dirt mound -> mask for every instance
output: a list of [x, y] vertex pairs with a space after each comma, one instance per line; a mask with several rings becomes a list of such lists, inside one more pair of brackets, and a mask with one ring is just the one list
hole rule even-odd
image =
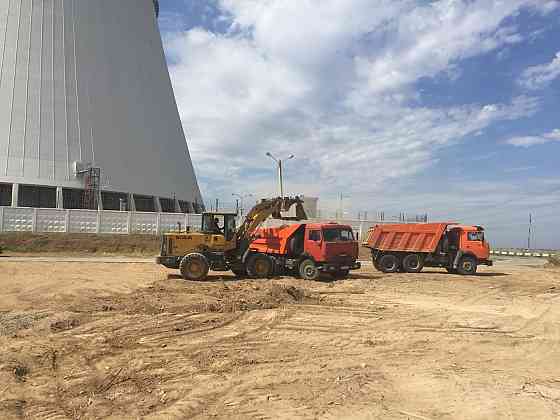
[[6, 313], [0, 313], [0, 336], [9, 336], [14, 334], [21, 330], [31, 329], [39, 320], [48, 317], [48, 313], [42, 312], [8, 312]]
[[546, 266], [549, 268], [560, 268], [560, 255], [551, 255], [548, 259], [548, 263]]
[[183, 313], [229, 313], [276, 308], [287, 304], [310, 303], [319, 303], [319, 296], [301, 288], [276, 282], [253, 281], [201, 283], [189, 282], [178, 280], [166, 279], [146, 288], [137, 290], [131, 294], [123, 294], [104, 297], [97, 297], [74, 303], [71, 309], [79, 308], [94, 312], [122, 311], [128, 314], [155, 314], [164, 312]]
[[54, 233], [44, 234], [20, 233], [5, 233], [0, 236], [0, 249], [5, 254], [14, 253], [37, 254], [58, 254], [63, 253], [67, 255], [92, 254], [98, 254], [142, 256], [152, 256], [157, 254], [159, 249], [159, 240], [158, 236], [144, 235], [104, 235], [82, 234], [58, 234]]

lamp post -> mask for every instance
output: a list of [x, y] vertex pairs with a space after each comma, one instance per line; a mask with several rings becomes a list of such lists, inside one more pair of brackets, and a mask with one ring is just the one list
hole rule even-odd
[[241, 216], [243, 216], [244, 212], [244, 199], [249, 197], [253, 197], [253, 194], [250, 193], [246, 194], [242, 194], [232, 193], [232, 196], [237, 197], [236, 202], [237, 200], [237, 213]]
[[283, 160], [275, 157], [269, 152], [267, 152], [266, 155], [267, 156], [274, 160], [277, 164], [278, 172], [278, 178], [280, 197], [282, 198], [284, 197], [283, 180], [283, 161], [291, 160], [292, 159], [296, 157], [293, 154], [289, 156], [285, 159]]

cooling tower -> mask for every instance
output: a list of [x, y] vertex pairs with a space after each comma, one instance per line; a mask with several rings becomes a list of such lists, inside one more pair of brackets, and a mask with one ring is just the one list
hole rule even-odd
[[158, 3], [153, 0], [0, 0], [0, 205], [27, 207], [93, 208], [118, 210], [125, 203], [127, 209], [141, 211], [196, 211], [202, 200], [189, 154], [172, 89], [157, 23]]

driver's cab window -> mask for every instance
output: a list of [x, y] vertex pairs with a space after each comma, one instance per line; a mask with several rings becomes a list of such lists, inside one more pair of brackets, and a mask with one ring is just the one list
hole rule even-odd
[[208, 214], [204, 216], [203, 225], [203, 231], [207, 233], [214, 233], [218, 234], [220, 233], [224, 233], [225, 219], [224, 215], [216, 215]]
[[320, 242], [321, 240], [321, 235], [319, 230], [311, 230], [309, 233], [309, 240], [311, 241]]
[[468, 240], [471, 241], [484, 241], [484, 233], [480, 231], [476, 231], [478, 232], [468, 232]]
[[236, 230], [236, 219], [234, 215], [228, 215], [226, 219], [226, 226], [227, 228], [225, 234], [228, 241], [232, 240]]

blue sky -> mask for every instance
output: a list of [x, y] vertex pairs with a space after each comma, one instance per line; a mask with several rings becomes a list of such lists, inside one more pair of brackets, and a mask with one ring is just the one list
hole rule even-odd
[[560, 248], [560, 2], [556, 0], [399, 0], [161, 0], [160, 24], [176, 97], [201, 187], [207, 200], [231, 201], [231, 192], [270, 196], [275, 186], [273, 164], [263, 155], [268, 151], [279, 156], [296, 155], [286, 166], [286, 186], [289, 192], [318, 196], [325, 213], [337, 209], [339, 192], [345, 194], [344, 209], [350, 218], [359, 212], [395, 214], [428, 212], [432, 220], [454, 220], [487, 226], [493, 242], [499, 246], [522, 246], [526, 243], [528, 214], [533, 212], [536, 225], [534, 243], [539, 247]]

